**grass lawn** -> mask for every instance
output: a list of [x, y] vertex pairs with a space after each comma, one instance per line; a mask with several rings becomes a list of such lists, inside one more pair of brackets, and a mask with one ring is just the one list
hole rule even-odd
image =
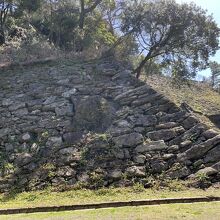
[[27, 214], [23, 214], [7, 216], [0, 216], [0, 220], [149, 220], [176, 220], [180, 219], [195, 220], [220, 220], [220, 202], [215, 202], [213, 203], [208, 203], [186, 204], [178, 204], [166, 205], [143, 207], [134, 207], [116, 208], [102, 209], [94, 210], [74, 211], [70, 212], [48, 213]]
[[[94, 190], [88, 190], [84, 189], [76, 190], [71, 190], [63, 192], [56, 192], [51, 189], [41, 191], [25, 192], [18, 194], [4, 195], [0, 195], [0, 209], [13, 208], [62, 205], [93, 203], [113, 201], [123, 201], [162, 198], [198, 197], [201, 196], [220, 196], [220, 189], [211, 188], [207, 190], [191, 189], [186, 188], [178, 191], [171, 191], [167, 189], [163, 190], [145, 189], [137, 184], [136, 186], [128, 188], [113, 188]], [[219, 220], [220, 218], [220, 202], [214, 202], [210, 203], [176, 204], [166, 205], [116, 208], [77, 211], [46, 213], [24, 214], [4, 216], [0, 216], [0, 220], [97, 220], [147, 220], [162, 219], [160, 220], [169, 219], [178, 219]]]
[[0, 195], [0, 209], [29, 207], [46, 206], [69, 205], [76, 204], [80, 204], [93, 203], [114, 201], [118, 201], [141, 200], [145, 199], [166, 198], [172, 198], [204, 196], [220, 196], [220, 189], [211, 188], [207, 190], [191, 189], [187, 188], [179, 191], [161, 190], [145, 189], [138, 185], [133, 187], [123, 188], [105, 188], [97, 190], [88, 190], [84, 189], [76, 190], [71, 190], [63, 192], [56, 192], [51, 189], [41, 191], [25, 192], [18, 194], [4, 195]]

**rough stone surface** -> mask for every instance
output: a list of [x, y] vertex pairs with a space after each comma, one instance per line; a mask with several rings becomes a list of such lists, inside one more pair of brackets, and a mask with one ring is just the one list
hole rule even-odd
[[162, 139], [166, 141], [170, 140], [183, 133], [184, 131], [185, 130], [181, 127], [177, 127], [172, 129], [167, 129], [156, 131], [150, 132], [148, 133], [148, 137], [153, 140], [160, 140]]
[[75, 144], [79, 142], [80, 142], [81, 138], [82, 140], [83, 134], [82, 132], [71, 132], [69, 133], [65, 133], [63, 136], [64, 143], [71, 144]]
[[146, 143], [142, 145], [137, 146], [135, 149], [135, 150], [137, 153], [141, 153], [151, 151], [158, 151], [167, 149], [168, 147], [163, 140], [159, 140], [161, 141], [156, 141], [148, 143]]
[[156, 125], [157, 121], [156, 117], [153, 115], [146, 115], [148, 116], [141, 115], [143, 116], [139, 116], [135, 123], [135, 125], [147, 127], [149, 126], [153, 126]]
[[208, 129], [210, 130], [206, 130], [202, 135], [207, 139], [213, 138], [214, 137], [218, 135], [219, 133], [216, 131], [212, 129]]
[[211, 162], [220, 161], [220, 145], [217, 146], [208, 152], [204, 159], [205, 164], [206, 163]]
[[143, 142], [143, 136], [141, 134], [134, 132], [135, 133], [128, 134], [113, 138], [113, 141], [116, 145], [121, 146], [127, 146], [129, 147], [137, 145]]
[[184, 167], [181, 167], [176, 169], [172, 169], [167, 172], [167, 175], [173, 179], [177, 179], [184, 178], [190, 175], [191, 173], [189, 169], [189, 167], [188, 169], [185, 165]]
[[146, 176], [145, 169], [147, 169], [143, 166], [134, 166], [127, 168], [126, 171], [129, 176], [141, 177], [145, 177]]
[[87, 187], [94, 188], [116, 184], [132, 185], [134, 179], [143, 182], [149, 174], [153, 176], [160, 174], [175, 179], [184, 179], [199, 172], [204, 172], [209, 176], [212, 183], [220, 182], [220, 136], [219, 132], [209, 128], [198, 120], [194, 114], [187, 112], [170, 101], [165, 97], [155, 91], [149, 86], [130, 75], [131, 70], [125, 70], [121, 64], [116, 61], [103, 60], [96, 63], [81, 63], [77, 64], [48, 66], [25, 68], [18, 72], [12, 71], [1, 72], [0, 91], [0, 160], [5, 162], [0, 169], [0, 191], [6, 191], [11, 187], [18, 186], [23, 190], [41, 189], [48, 186], [73, 185], [80, 182]]
[[146, 156], [144, 155], [139, 155], [134, 157], [134, 162], [138, 163], [139, 164], [144, 164], [146, 159]]
[[110, 178], [116, 180], [121, 178], [122, 176], [122, 174], [121, 170], [112, 170], [114, 171], [110, 171], [109, 175], [108, 173], [109, 177]]
[[196, 159], [201, 157], [211, 149], [217, 144], [220, 143], [220, 135], [218, 135], [204, 142], [200, 145], [195, 145], [193, 146], [188, 150], [182, 154], [179, 154], [179, 158], [190, 159]]
[[27, 133], [22, 136], [22, 141], [26, 142], [31, 140], [31, 135]]
[[207, 167], [205, 168], [200, 170], [194, 175], [197, 176], [203, 174], [203, 175], [208, 176], [218, 173], [219, 172], [215, 169], [211, 167]]
[[75, 118], [76, 122], [79, 127], [93, 131], [100, 131], [98, 132], [104, 131], [110, 126], [114, 117], [116, 110], [113, 105], [104, 98], [100, 96], [89, 96], [80, 100], [77, 104], [75, 110]]
[[167, 169], [168, 167], [168, 166], [165, 161], [161, 160], [153, 160], [151, 163], [151, 172], [153, 173], [157, 173], [155, 174], [160, 173], [161, 173]]

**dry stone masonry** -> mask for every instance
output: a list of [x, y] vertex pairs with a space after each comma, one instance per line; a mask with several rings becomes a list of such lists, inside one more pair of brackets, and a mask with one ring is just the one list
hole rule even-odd
[[81, 184], [88, 187], [94, 187], [116, 185], [128, 185], [135, 181], [139, 181], [147, 185], [149, 177], [163, 174], [164, 178], [179, 179], [206, 177], [212, 182], [220, 182], [220, 134], [204, 125], [192, 114], [177, 106], [162, 95], [156, 92], [149, 86], [131, 76], [129, 71], [122, 68], [120, 64], [114, 61], [99, 61], [93, 63], [68, 63], [64, 65], [42, 66], [33, 66], [10, 71], [1, 72], [0, 91], [0, 192], [16, 187], [26, 190], [43, 188], [49, 185], [56, 186], [63, 184], [70, 185]]

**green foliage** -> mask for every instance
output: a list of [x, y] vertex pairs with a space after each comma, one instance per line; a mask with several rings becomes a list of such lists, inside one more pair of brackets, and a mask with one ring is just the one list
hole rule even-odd
[[6, 160], [6, 156], [1, 153], [0, 156], [0, 170], [3, 176], [7, 176], [11, 174], [15, 171], [15, 169], [14, 165], [10, 163]]
[[196, 179], [199, 181], [204, 182], [208, 181], [209, 177], [204, 173], [199, 173], [196, 175]]
[[144, 185], [138, 182], [136, 183], [134, 183], [132, 187], [133, 191], [139, 193], [146, 191], [145, 190], [144, 186], [142, 186]]
[[103, 22], [101, 23], [100, 23], [94, 35], [94, 38], [101, 44], [108, 45], [106, 46], [111, 46], [116, 40], [116, 36], [115, 36], [110, 32], [109, 32], [105, 23]]
[[46, 170], [54, 170], [56, 167], [55, 168], [54, 164], [50, 163], [47, 163], [43, 165], [42, 168]]
[[93, 135], [95, 139], [98, 139], [103, 141], [108, 142], [111, 137], [110, 134], [105, 133], [99, 134], [101, 133], [96, 133]]
[[215, 61], [211, 62], [210, 62], [209, 66], [211, 70], [211, 84], [213, 88], [215, 88], [219, 89], [220, 87], [220, 64]]
[[[120, 59], [129, 63], [133, 60], [138, 60], [134, 67], [138, 77], [142, 69], [148, 75], [164, 72], [164, 70], [177, 79], [187, 79], [195, 76], [196, 72], [207, 67], [210, 56], [214, 54], [218, 48], [220, 31], [212, 17], [208, 15], [206, 11], [193, 4], [179, 4], [172, 0], [163, 0], [153, 1], [149, 0], [141, 1], [92, 0], [78, 0], [74, 1], [70, 0], [55, 1], [37, 0], [10, 0], [8, 1], [0, 1], [0, 45], [3, 45], [3, 54], [8, 48], [12, 49], [12, 55], [16, 50], [17, 54], [11, 60], [23, 61], [26, 54], [34, 54], [33, 57], [41, 58], [51, 54], [57, 57], [61, 50], [70, 52], [71, 51], [79, 53], [86, 51], [88, 56], [92, 55], [96, 57], [102, 54], [113, 55]], [[39, 52], [45, 49], [45, 54]], [[210, 63], [211, 70], [213, 68], [212, 62]], [[121, 26], [121, 31], [116, 30]]]
[[43, 0], [21, 0], [20, 3], [19, 7], [22, 11], [23, 8], [23, 10], [27, 10], [29, 12], [33, 12], [38, 10], [41, 6], [43, 2]]
[[147, 62], [155, 57], [159, 57], [161, 64], [172, 67], [171, 72], [176, 78], [176, 76], [184, 78], [194, 77], [197, 71], [206, 68], [208, 64], [209, 57], [214, 54], [218, 48], [220, 31], [217, 25], [213, 20], [212, 16], [208, 16], [206, 11], [193, 4], [179, 4], [172, 0], [161, 0], [157, 1], [133, 1], [135, 2], [126, 6], [123, 13], [121, 30], [126, 34], [133, 34], [140, 46], [140, 51], [145, 53], [145, 57], [135, 71], [138, 77], [142, 69]]
[[89, 178], [89, 183], [88, 185], [90, 188], [97, 189], [104, 186], [104, 181], [103, 174], [96, 171], [92, 172], [91, 171]]
[[56, 171], [55, 173], [56, 167], [53, 163], [48, 163], [50, 162], [47, 163], [42, 165], [41, 169], [45, 171], [47, 173], [47, 177], [50, 179], [54, 177], [55, 175], [56, 177]]

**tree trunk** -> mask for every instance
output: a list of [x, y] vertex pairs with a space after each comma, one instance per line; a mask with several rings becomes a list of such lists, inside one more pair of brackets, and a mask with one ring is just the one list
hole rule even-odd
[[85, 0], [80, 0], [80, 9], [81, 7], [79, 22], [79, 28], [82, 29], [84, 28], [84, 24], [86, 15], [94, 10], [102, 1], [103, 0], [96, 0], [93, 4], [93, 5], [88, 8], [85, 8]]
[[3, 28], [1, 28], [0, 31], [0, 45], [6, 44], [5, 43], [5, 33]]
[[141, 72], [143, 68], [149, 59], [151, 59], [151, 57], [152, 56], [148, 55], [143, 59], [145, 60], [142, 60], [138, 67], [134, 70], [133, 69], [133, 74], [137, 73], [136, 74], [136, 78], [139, 78], [141, 74]]
[[85, 4], [84, 0], [81, 0], [80, 3], [81, 10], [80, 11], [79, 26], [80, 29], [83, 29], [84, 27], [85, 13]]
[[123, 44], [124, 39], [134, 32], [133, 28], [132, 30], [127, 33], [124, 35], [118, 38], [115, 43], [110, 47], [112, 48], [109, 48], [106, 52], [105, 50], [104, 56], [108, 56], [109, 53], [110, 55], [114, 54], [114, 52], [115, 48], [121, 44], [122, 42]]

